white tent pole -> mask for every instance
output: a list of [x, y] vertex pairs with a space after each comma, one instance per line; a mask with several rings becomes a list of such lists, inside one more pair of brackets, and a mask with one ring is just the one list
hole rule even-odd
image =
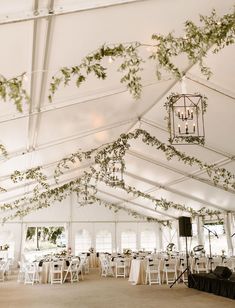
[[197, 216], [196, 221], [197, 225], [198, 241], [198, 245], [205, 245], [204, 231], [203, 224], [204, 226], [203, 220], [201, 216]]
[[70, 200], [69, 207], [69, 214], [67, 226], [68, 245], [67, 249], [68, 248], [71, 247], [73, 254], [75, 251], [75, 247], [73, 246], [75, 246], [72, 234], [72, 211], [73, 201], [73, 197], [71, 194], [69, 200]]
[[[117, 252], [117, 239], [118, 241], [117, 236], [117, 221], [116, 217], [115, 217], [114, 230], [114, 250], [113, 248], [114, 252]], [[116, 213], [115, 213], [115, 216], [118, 214]]]
[[22, 221], [21, 223], [21, 227], [20, 242], [19, 256], [19, 260], [22, 260], [22, 257], [24, 253], [25, 244], [27, 231], [28, 225]]
[[232, 220], [231, 213], [228, 212], [224, 214], [224, 225], [225, 231], [227, 242], [228, 251], [228, 255], [233, 255], [233, 245], [231, 235], [231, 228]]
[[232, 240], [233, 252], [233, 256], [235, 253], [235, 215], [234, 213], [230, 213], [231, 225]]
[[141, 248], [140, 233], [139, 223], [138, 222], [136, 223], [137, 227], [137, 236], [136, 240], [138, 240], [136, 242], [137, 246], [137, 248], [136, 246], [138, 252]]
[[177, 239], [177, 243], [178, 251], [182, 251], [181, 243], [179, 233], [179, 226], [178, 221], [177, 219], [175, 226]]

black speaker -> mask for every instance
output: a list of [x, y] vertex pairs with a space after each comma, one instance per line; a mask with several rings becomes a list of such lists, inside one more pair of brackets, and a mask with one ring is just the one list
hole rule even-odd
[[216, 267], [213, 273], [219, 278], [222, 279], [227, 279], [232, 275], [232, 271], [227, 267], [221, 266], [216, 266]]
[[192, 229], [191, 218], [189, 217], [188, 217], [183, 216], [179, 217], [179, 236], [182, 237], [192, 237]]

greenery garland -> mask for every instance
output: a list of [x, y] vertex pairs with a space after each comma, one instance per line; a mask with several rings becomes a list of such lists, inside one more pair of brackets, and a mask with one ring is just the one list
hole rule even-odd
[[[166, 211], [171, 208], [180, 211], [189, 213], [192, 217], [193, 218], [194, 218], [199, 215], [202, 216], [209, 216], [211, 217], [216, 216], [219, 220], [219, 216], [222, 212], [218, 210], [213, 210], [207, 209], [204, 207], [197, 211], [190, 207], [177, 203], [170, 201], [165, 200], [167, 199], [161, 198], [159, 199], [154, 197], [149, 194], [138, 190], [133, 187], [124, 185], [122, 187], [120, 184], [120, 188], [124, 189], [129, 195], [130, 193], [137, 198], [140, 197], [147, 199], [154, 203], [156, 211], [159, 207], [160, 208]], [[105, 181], [106, 184], [109, 185], [108, 181]], [[111, 186], [114, 187], [118, 187], [117, 185], [115, 186]]]
[[[174, 37], [172, 33], [165, 36], [153, 34], [152, 39], [158, 42], [153, 45], [154, 49], [149, 59], [157, 60], [158, 65], [176, 76], [180, 79], [184, 74], [173, 64], [173, 58], [183, 53], [187, 55], [189, 60], [193, 63], [198, 62], [202, 73], [209, 78], [211, 74], [210, 69], [204, 65], [203, 60], [206, 56], [209, 48], [214, 45], [212, 52], [216, 53], [226, 46], [234, 43], [235, 25], [235, 13], [227, 14], [219, 18], [213, 10], [210, 16], [200, 16], [201, 27], [196, 26], [193, 22], [189, 21], [185, 23], [185, 37]], [[128, 89], [135, 98], [140, 97], [142, 88], [140, 72], [142, 71], [141, 65], [144, 61], [139, 55], [139, 48], [147, 45], [137, 42], [127, 44], [109, 45], [104, 45], [100, 48], [83, 59], [80, 65], [69, 68], [65, 67], [61, 69], [58, 75], [52, 77], [50, 88], [49, 100], [51, 101], [53, 96], [61, 84], [67, 85], [74, 76], [76, 79], [76, 85], [79, 87], [86, 79], [89, 74], [94, 73], [97, 78], [104, 79], [107, 77], [107, 68], [102, 65], [101, 61], [106, 57], [110, 57], [114, 60], [118, 59], [124, 60], [119, 67], [119, 71], [124, 72], [121, 83], [125, 83]], [[234, 175], [224, 168], [219, 168], [214, 165], [207, 164], [194, 157], [188, 156], [184, 153], [179, 151], [172, 146], [165, 144], [145, 131], [137, 129], [134, 133], [122, 134], [118, 140], [102, 148], [101, 150], [95, 149], [85, 152], [77, 152], [62, 160], [58, 165], [55, 172], [55, 178], [58, 180], [59, 175], [63, 173], [63, 169], [68, 168], [68, 163], [74, 163], [75, 160], [89, 159], [94, 155], [95, 163], [99, 165], [99, 172], [93, 170], [92, 174], [98, 179], [103, 177], [103, 174], [112, 154], [122, 160], [126, 152], [130, 148], [129, 140], [136, 139], [140, 136], [145, 144], [150, 145], [164, 152], [168, 161], [174, 157], [180, 161], [191, 166], [196, 165], [202, 170], [206, 171], [208, 175], [213, 181], [215, 185], [222, 184], [225, 190], [230, 189], [235, 189]], [[27, 208], [24, 204], [28, 200], [38, 208], [50, 206], [49, 200], [53, 197], [55, 201], [61, 201], [71, 192], [69, 186], [60, 190], [50, 190], [45, 177], [39, 168], [29, 169], [25, 174], [17, 171], [12, 175], [12, 180], [16, 182], [23, 180], [36, 180], [38, 184], [33, 191], [33, 196], [29, 199], [24, 197], [15, 201], [11, 204], [4, 204], [0, 208], [6, 210], [18, 209], [20, 215], [27, 212]], [[23, 100], [30, 100], [22, 85], [24, 74], [8, 80], [3, 76], [0, 76], [0, 96], [4, 101], [9, 100], [13, 100], [18, 111], [22, 112], [22, 104]], [[123, 182], [122, 188], [126, 189], [129, 193], [151, 199], [151, 196], [126, 186]], [[158, 199], [158, 204], [166, 209], [171, 207], [178, 208], [175, 204], [162, 199]], [[4, 147], [0, 144], [0, 151], [6, 156], [6, 151], [4, 151]], [[181, 205], [181, 210], [186, 210], [191, 211], [192, 210]], [[161, 72], [157, 68], [157, 75], [161, 79]], [[43, 193], [40, 193], [40, 188], [46, 189]], [[204, 212], [205, 207], [199, 211]], [[32, 209], [29, 205], [28, 209]], [[192, 211], [192, 215], [196, 214]], [[123, 170], [125, 166], [123, 163]]]
[[[6, 148], [5, 149], [4, 145], [0, 144], [0, 152], [3, 156], [3, 157], [7, 158], [8, 154]], [[6, 189], [2, 187], [0, 187], [0, 194], [2, 192], [6, 192]]]
[[[157, 68], [156, 73], [159, 79], [161, 79], [161, 69], [166, 70], [178, 78], [182, 78], [184, 74], [174, 63], [174, 58], [184, 53], [192, 64], [198, 63], [202, 73], [208, 78], [212, 75], [211, 70], [205, 66], [203, 60], [207, 55], [209, 49], [212, 48], [212, 53], [217, 53], [225, 47], [234, 43], [235, 31], [235, 13], [227, 14], [221, 17], [218, 17], [214, 9], [209, 16], [200, 15], [200, 19], [201, 27], [190, 21], [186, 21], [184, 30], [185, 34], [179, 37], [174, 36], [172, 32], [166, 35], [152, 34], [153, 45], [148, 45], [138, 42], [123, 43], [114, 45], [103, 45], [93, 52], [84, 57], [80, 64], [70, 67], [64, 67], [60, 69], [59, 73], [53, 76], [50, 85], [48, 98], [50, 102], [53, 96], [61, 84], [68, 85], [73, 78], [76, 78], [76, 84], [78, 88], [87, 78], [92, 73], [99, 79], [105, 79], [107, 76], [107, 68], [102, 62], [103, 59], [109, 57], [113, 62], [117, 59], [121, 60], [118, 71], [124, 74], [121, 79], [121, 83], [126, 84], [127, 88], [134, 98], [139, 98], [141, 94], [142, 88], [141, 77], [140, 73], [142, 69], [141, 64], [148, 60], [154, 60]], [[5, 101], [13, 101], [18, 111], [22, 112], [23, 108], [22, 105], [23, 101], [29, 102], [29, 96], [23, 86], [23, 80], [25, 73], [9, 79], [0, 74], [0, 98]], [[151, 54], [148, 58], [144, 59], [140, 56], [139, 51], [141, 47], [152, 46], [153, 50]]]
[[[74, 180], [53, 189], [50, 189], [37, 195], [28, 198], [24, 198], [17, 200], [12, 203], [4, 204], [0, 206], [0, 210], [5, 211], [11, 210], [15, 211], [14, 213], [4, 217], [2, 220], [2, 223], [19, 217], [21, 218], [36, 210], [46, 208], [56, 201], [60, 202], [67, 198], [71, 193], [83, 194], [84, 190], [84, 186], [80, 184], [85, 181], [83, 180], [89, 181], [89, 174], [87, 173], [82, 177]], [[157, 222], [162, 224], [165, 226], [171, 226], [171, 222], [168, 220], [160, 220], [144, 215], [140, 214], [134, 210], [124, 208], [116, 204], [104, 201], [100, 199], [94, 195], [88, 195], [89, 205], [91, 202], [103, 206], [112, 210], [116, 213], [120, 210], [124, 211], [135, 218], [145, 219], [148, 222]], [[81, 206], [85, 206], [84, 202]]]
[[[185, 32], [184, 36], [178, 37], [174, 36], [172, 32], [165, 36], [157, 34], [152, 35], [152, 39], [157, 41], [157, 47], [155, 52], [150, 57], [155, 60], [159, 60], [159, 66], [172, 73], [178, 78], [182, 78], [184, 74], [174, 63], [174, 58], [181, 54], [186, 54], [189, 60], [193, 64], [198, 63], [202, 74], [206, 76], [208, 80], [211, 77], [212, 73], [209, 67], [205, 66], [203, 59], [206, 58], [208, 51], [211, 47], [212, 53], [217, 53], [226, 46], [233, 44], [235, 35], [235, 13], [227, 14], [221, 17], [217, 16], [216, 12], [214, 9], [210, 16], [206, 16], [200, 15], [200, 21], [202, 25], [198, 26], [191, 21], [186, 21], [184, 31]], [[160, 78], [161, 74], [158, 68], [157, 74]]]
[[[106, 170], [107, 164], [111, 157], [115, 156], [122, 160], [126, 152], [130, 147], [129, 141], [134, 140], [140, 138], [143, 143], [163, 152], [168, 160], [175, 158], [187, 165], [192, 166], [194, 165], [199, 167], [200, 170], [206, 171], [207, 175], [211, 178], [215, 186], [221, 184], [225, 190], [231, 189], [235, 190], [235, 179], [233, 174], [229, 171], [224, 168], [220, 168], [213, 164], [208, 164], [193, 156], [189, 156], [185, 153], [178, 150], [172, 145], [169, 145], [162, 142], [154, 136], [151, 136], [147, 131], [140, 129], [136, 129], [135, 131], [125, 134], [121, 134], [119, 138], [115, 141], [101, 147], [84, 152], [79, 151], [72, 154], [62, 159], [58, 164], [55, 170], [55, 178], [57, 182], [60, 175], [63, 174], [64, 169], [70, 169], [69, 165], [70, 163], [74, 164], [77, 160], [81, 161], [87, 158], [89, 159], [93, 158], [95, 162], [100, 168], [101, 172]], [[124, 163], [123, 170], [125, 167]]]
[[81, 60], [81, 64], [75, 66], [69, 67], [64, 67], [60, 69], [59, 73], [53, 76], [50, 84], [49, 95], [49, 100], [52, 101], [52, 97], [62, 82], [66, 87], [72, 79], [76, 78], [76, 86], [79, 87], [81, 83], [85, 82], [88, 76], [93, 73], [98, 79], [105, 79], [107, 76], [107, 68], [102, 63], [103, 58], [110, 57], [113, 61], [119, 58], [123, 60], [118, 69], [119, 72], [125, 73], [121, 79], [121, 83], [125, 83], [127, 87], [130, 92], [135, 98], [139, 98], [141, 93], [142, 88], [141, 81], [140, 72], [142, 69], [140, 65], [143, 61], [138, 53], [138, 49], [141, 44], [137, 42], [134, 42], [129, 44], [103, 45], [97, 50], [91, 53]]
[[221, 17], [217, 16], [215, 10], [208, 16], [200, 15], [201, 27], [190, 21], [186, 21], [184, 30], [185, 34], [180, 37], [174, 36], [172, 32], [167, 35], [153, 34], [151, 39], [157, 43], [152, 45], [153, 49], [151, 55], [146, 59], [141, 58], [139, 54], [139, 49], [147, 45], [139, 42], [133, 42], [124, 44], [110, 45], [103, 45], [98, 49], [84, 57], [80, 64], [70, 67], [64, 67], [60, 69], [59, 73], [53, 76], [50, 84], [49, 95], [50, 102], [53, 96], [61, 84], [68, 85], [73, 78], [76, 78], [76, 86], [79, 87], [82, 83], [86, 81], [88, 75], [92, 73], [99, 79], [105, 79], [107, 76], [107, 67], [102, 62], [103, 58], [110, 57], [113, 61], [119, 58], [123, 60], [118, 70], [125, 73], [120, 82], [126, 84], [127, 88], [134, 98], [140, 98], [142, 88], [140, 72], [142, 63], [153, 59], [156, 63], [156, 72], [158, 79], [161, 79], [161, 70], [162, 68], [172, 74], [177, 78], [182, 78], [185, 73], [180, 70], [174, 63], [174, 58], [184, 53], [192, 64], [198, 63], [202, 73], [209, 79], [212, 74], [210, 68], [205, 66], [203, 60], [207, 55], [209, 49], [212, 48], [212, 53], [217, 53], [226, 46], [233, 44], [235, 35], [235, 13], [227, 14]]
[[23, 87], [23, 79], [26, 73], [22, 73], [20, 76], [14, 77], [10, 79], [5, 78], [3, 75], [0, 75], [0, 97], [4, 102], [9, 101], [13, 101], [16, 107], [16, 108], [19, 112], [23, 112], [23, 110], [22, 105], [23, 101], [27, 102], [29, 101], [29, 97], [26, 90]]
[[35, 167], [37, 168], [32, 168], [25, 171], [26, 172], [21, 172], [17, 170], [11, 175], [11, 180], [15, 183], [28, 180], [34, 180], [39, 183], [40, 187], [45, 189], [49, 189], [49, 185], [47, 182], [47, 177], [41, 170], [43, 169], [40, 167]]
[[[104, 181], [108, 186], [120, 188], [131, 194], [137, 198], [139, 197], [147, 199], [154, 203], [156, 211], [159, 208], [166, 210], [172, 208], [184, 212], [189, 212], [193, 218], [197, 215], [215, 217], [219, 218], [221, 211], [207, 209], [204, 207], [197, 211], [190, 207], [167, 200], [162, 198], [160, 199], [154, 197], [147, 193], [139, 191], [133, 187], [126, 185], [124, 181], [113, 183], [107, 176], [105, 172], [111, 157], [119, 158], [122, 162], [123, 170], [125, 167], [125, 162], [123, 158], [130, 145], [128, 141], [141, 137], [144, 143], [153, 146], [163, 151], [168, 159], [170, 159], [175, 156], [186, 164], [192, 165], [197, 164], [201, 169], [208, 168], [208, 174], [214, 172], [213, 179], [216, 185], [222, 178], [225, 183], [231, 184], [227, 178], [227, 175], [232, 176], [228, 171], [221, 168], [217, 168], [213, 165], [208, 165], [193, 157], [188, 156], [184, 153], [178, 151], [172, 146], [166, 145], [160, 142], [156, 137], [152, 137], [149, 133], [140, 129], [138, 129], [131, 133], [123, 134], [115, 141], [102, 147], [85, 152], [80, 152], [74, 153], [67, 157], [62, 159], [55, 170], [56, 181], [58, 182], [59, 175], [63, 174], [64, 169], [69, 169], [69, 163], [75, 164], [77, 159], [80, 161], [93, 158], [97, 165], [90, 167], [89, 172], [84, 172], [83, 177], [79, 181], [76, 189], [70, 190], [70, 186], [63, 186], [58, 192], [58, 189], [49, 189], [46, 176], [42, 172], [40, 167], [31, 169], [24, 172], [15, 171], [11, 178], [15, 182], [26, 180], [36, 180], [38, 183], [33, 190], [33, 196], [29, 198], [24, 197], [9, 204], [3, 204], [0, 208], [2, 210], [20, 210], [17, 214], [31, 211], [31, 206], [25, 208], [23, 204], [27, 203], [32, 204], [37, 203], [36, 208], [46, 207], [48, 207], [52, 201], [61, 201], [72, 192], [76, 192], [84, 198], [84, 192], [89, 193], [88, 185], [93, 177], [97, 181]], [[85, 196], [86, 201], [87, 199], [92, 204], [95, 192], [93, 195]], [[46, 190], [41, 194], [41, 189]], [[220, 169], [220, 173], [216, 172]]]
[[0, 144], [0, 151], [4, 158], [5, 156], [5, 159], [8, 155], [6, 148], [5, 149], [4, 145]]

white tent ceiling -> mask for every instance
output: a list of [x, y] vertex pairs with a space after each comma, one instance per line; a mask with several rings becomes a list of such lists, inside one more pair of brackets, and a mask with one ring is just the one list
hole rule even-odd
[[[4, 144], [10, 156], [0, 164], [0, 186], [8, 190], [0, 195], [1, 202], [9, 201], [25, 193], [27, 187], [21, 184], [16, 185], [11, 182], [10, 175], [15, 169], [24, 170], [40, 165], [44, 167], [45, 173], [52, 179], [52, 172], [57, 162], [65, 156], [79, 149], [87, 150], [114, 140], [122, 133], [128, 132], [140, 126], [162, 141], [167, 143], [168, 135], [165, 117], [166, 111], [163, 105], [168, 94], [180, 90], [179, 82], [171, 76], [167, 75], [160, 81], [155, 78], [153, 66], [146, 65], [143, 74], [143, 92], [140, 100], [135, 101], [120, 82], [120, 75], [116, 72], [115, 65], [110, 65], [107, 81], [100, 81], [92, 77], [78, 89], [73, 85], [59, 88], [51, 104], [48, 100], [48, 90], [51, 77], [63, 66], [71, 66], [79, 63], [83, 57], [103, 44], [137, 41], [149, 44], [153, 33], [166, 34], [171, 31], [180, 34], [187, 19], [197, 22], [200, 14], [209, 15], [213, 7], [219, 16], [232, 11], [234, 1], [174, 0], [117, 1], [99, 0], [87, 1], [79, 0], [12, 1], [0, 0], [1, 15], [0, 22], [1, 55], [0, 60], [1, 74], [9, 78], [27, 72], [28, 78], [24, 84], [30, 94], [31, 104], [24, 104], [23, 113], [18, 113], [12, 103], [0, 103], [0, 143]], [[136, 140], [132, 145], [126, 156], [126, 166], [125, 179], [126, 183], [143, 191], [148, 191], [154, 196], [190, 206], [197, 210], [204, 206], [212, 209], [235, 210], [235, 191], [226, 191], [219, 187], [215, 187], [202, 171], [183, 164], [174, 159], [167, 161], [164, 154]], [[177, 148], [206, 162], [218, 164], [235, 174], [235, 143], [233, 137], [235, 130], [235, 76], [234, 55], [235, 45], [223, 49], [219, 54], [209, 54], [206, 61], [214, 73], [209, 82], [200, 73], [197, 65], [191, 67], [185, 59], [180, 59], [180, 66], [186, 70], [186, 83], [188, 92], [199, 92], [208, 96], [208, 110], [205, 116], [206, 147], [192, 145], [177, 146]], [[156, 212], [154, 205], [142, 198], [132, 198], [123, 191], [98, 184], [98, 195], [102, 200], [110, 201], [153, 217], [176, 217], [183, 214], [174, 210]], [[61, 180], [69, 180], [78, 175], [78, 169], [84, 170], [89, 164], [85, 164], [67, 173]], [[142, 52], [145, 56], [149, 52], [147, 48]]]

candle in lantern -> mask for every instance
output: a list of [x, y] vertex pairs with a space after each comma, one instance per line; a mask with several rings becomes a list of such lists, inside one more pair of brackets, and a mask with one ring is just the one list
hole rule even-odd
[[185, 127], [186, 134], [188, 134], [188, 122], [187, 124], [186, 122]]
[[181, 118], [184, 119], [184, 115], [182, 111], [181, 114]]
[[178, 118], [180, 118], [180, 112], [179, 108], [177, 112]]
[[195, 133], [195, 126], [196, 126], [194, 122], [193, 124], [193, 133]]
[[179, 125], [178, 123], [178, 132], [181, 133], [180, 123]]
[[191, 110], [191, 119], [193, 119], [193, 110]]
[[190, 116], [190, 112], [188, 107], [187, 109], [187, 113], [189, 117]]

